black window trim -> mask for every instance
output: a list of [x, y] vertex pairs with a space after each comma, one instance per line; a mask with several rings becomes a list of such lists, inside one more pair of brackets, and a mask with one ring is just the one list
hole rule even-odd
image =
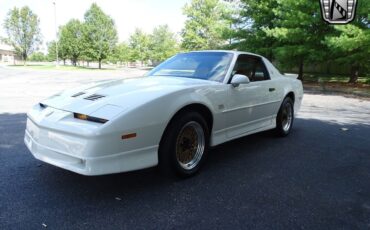
[[[237, 63], [239, 56], [244, 55], [248, 57], [250, 57], [258, 60], [262, 63], [264, 68], [265, 68], [267, 75], [267, 79], [263, 81], [266, 81], [271, 80], [270, 74], [265, 62], [264, 61], [262, 57], [254, 55], [249, 54], [245, 54], [241, 53], [242, 54], [238, 54], [238, 57], [237, 55], [236, 60], [233, 67], [232, 66], [232, 71], [233, 71], [234, 68]], [[230, 75], [231, 75], [227, 83], [227, 84], [231, 84], [231, 81], [233, 77], [232, 73], [231, 71]]]

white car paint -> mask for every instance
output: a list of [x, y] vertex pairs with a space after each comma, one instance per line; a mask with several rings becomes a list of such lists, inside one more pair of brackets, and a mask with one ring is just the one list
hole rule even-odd
[[[35, 158], [59, 167], [84, 175], [98, 175], [130, 171], [158, 165], [158, 148], [163, 133], [170, 120], [176, 113], [187, 105], [200, 104], [208, 108], [212, 114], [213, 120], [210, 145], [214, 146], [239, 137], [265, 130], [271, 129], [276, 126], [276, 116], [283, 100], [289, 92], [293, 92], [295, 96], [294, 109], [295, 113], [299, 110], [303, 94], [302, 84], [299, 80], [281, 75], [267, 59], [257, 55], [243, 52], [231, 51], [224, 51], [234, 54], [233, 59], [223, 82], [219, 82], [187, 78], [163, 77], [145, 77], [141, 78], [100, 82], [65, 91], [49, 98], [36, 105], [28, 112], [27, 127], [25, 133], [25, 143], [28, 148]], [[255, 55], [262, 58], [269, 72], [271, 80], [252, 82], [234, 87], [228, 83], [231, 77], [231, 72], [239, 54]], [[82, 120], [74, 118], [74, 113], [78, 113], [109, 120], [104, 124]], [[91, 101], [84, 98], [96, 94], [106, 96], [95, 101]], [[122, 140], [122, 134], [137, 133], [135, 138]], [[81, 91], [86, 94], [77, 96]], [[276, 89], [270, 92], [270, 88]]]

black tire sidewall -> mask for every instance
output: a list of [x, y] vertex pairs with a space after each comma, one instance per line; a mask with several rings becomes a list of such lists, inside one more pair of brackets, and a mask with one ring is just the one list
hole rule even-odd
[[[182, 177], [188, 177], [196, 174], [203, 164], [207, 156], [209, 145], [210, 134], [209, 129], [207, 123], [203, 117], [199, 113], [195, 112], [187, 112], [174, 117], [168, 126], [165, 132], [159, 147], [159, 163], [160, 167], [164, 172], [169, 173], [171, 171]], [[182, 128], [186, 124], [191, 121], [195, 121], [203, 128], [205, 141], [205, 145], [203, 154], [201, 159], [197, 165], [193, 168], [189, 170], [184, 169], [177, 160], [176, 155], [176, 144], [177, 138]]]
[[[294, 121], [294, 105], [292, 100], [290, 97], [286, 97], [280, 107], [276, 120], [276, 131], [279, 136], [287, 136], [290, 132], [292, 128]], [[283, 127], [282, 120], [282, 114], [283, 108], [287, 105], [285, 104], [290, 104], [292, 113], [292, 119], [291, 124], [288, 130], [284, 130]]]

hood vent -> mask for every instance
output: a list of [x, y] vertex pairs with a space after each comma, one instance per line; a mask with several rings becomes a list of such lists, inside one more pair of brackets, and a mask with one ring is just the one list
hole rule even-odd
[[94, 94], [93, 94], [89, 96], [84, 98], [84, 99], [94, 101], [98, 100], [105, 97], [104, 95]]
[[77, 97], [85, 94], [85, 92], [79, 92], [75, 94], [70, 97]]

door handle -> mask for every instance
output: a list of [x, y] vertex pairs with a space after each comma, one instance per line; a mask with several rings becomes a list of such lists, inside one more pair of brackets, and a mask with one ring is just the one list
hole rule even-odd
[[269, 88], [269, 92], [271, 92], [275, 91], [275, 88]]

